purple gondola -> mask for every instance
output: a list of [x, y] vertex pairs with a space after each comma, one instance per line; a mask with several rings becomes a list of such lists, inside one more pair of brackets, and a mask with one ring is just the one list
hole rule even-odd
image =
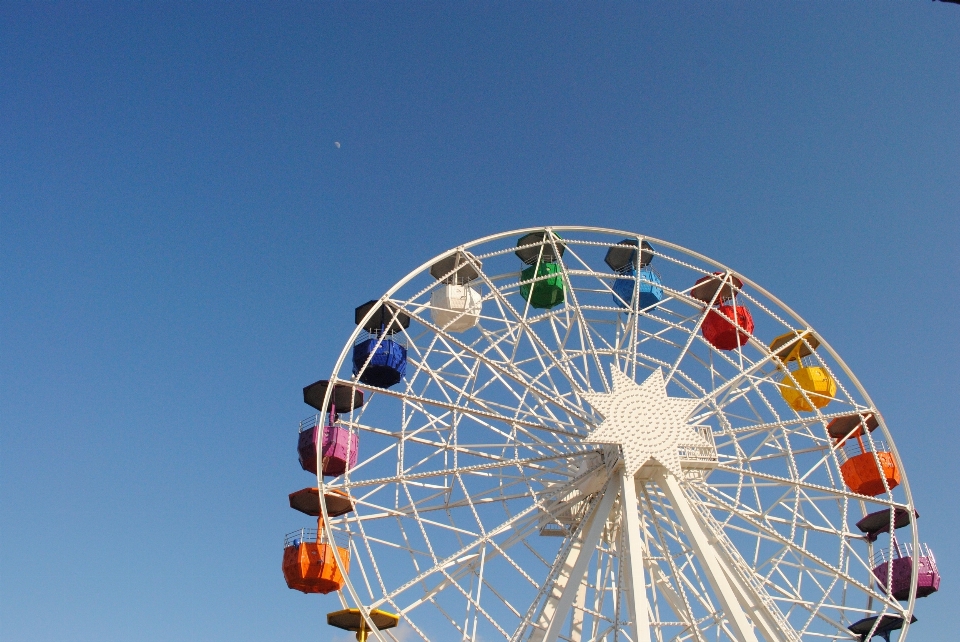
[[324, 415], [318, 414], [301, 421], [298, 442], [298, 452], [300, 465], [306, 471], [317, 474], [318, 451], [317, 453], [318, 436], [322, 435], [320, 442], [320, 453], [321, 471], [324, 476], [339, 476], [356, 464], [359, 444], [358, 436], [339, 424], [339, 411], [348, 411], [361, 407], [363, 403], [363, 392], [344, 384], [336, 384], [330, 402], [326, 408], [322, 405], [328, 383], [324, 379], [304, 388], [304, 401], [319, 410], [329, 410], [327, 425], [320, 431]]
[[897, 600], [908, 600], [910, 596], [912, 574], [914, 561], [918, 564], [918, 577], [916, 593], [917, 598], [925, 597], [937, 591], [940, 583], [940, 575], [932, 552], [927, 545], [921, 544], [917, 550], [917, 554], [913, 555], [912, 547], [908, 544], [900, 545], [894, 539], [892, 551], [884, 549], [877, 552], [874, 562], [880, 562], [873, 570], [873, 574], [884, 589]]

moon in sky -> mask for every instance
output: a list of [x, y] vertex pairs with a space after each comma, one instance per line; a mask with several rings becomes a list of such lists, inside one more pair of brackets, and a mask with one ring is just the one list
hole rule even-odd
[[336, 141], [335, 140], [334, 144], [338, 150], [341, 146], [340, 142]]

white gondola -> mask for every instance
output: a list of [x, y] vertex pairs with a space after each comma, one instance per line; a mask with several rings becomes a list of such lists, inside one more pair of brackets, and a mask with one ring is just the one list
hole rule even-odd
[[465, 331], [477, 325], [482, 308], [482, 296], [477, 288], [468, 284], [478, 277], [481, 263], [468, 252], [458, 252], [439, 261], [430, 268], [431, 275], [442, 282], [431, 294], [430, 302], [431, 318], [436, 325], [446, 331], [456, 333]]

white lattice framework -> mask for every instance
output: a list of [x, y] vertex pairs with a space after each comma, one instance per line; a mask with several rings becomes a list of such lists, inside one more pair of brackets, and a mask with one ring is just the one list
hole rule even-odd
[[[339, 596], [345, 607], [380, 608], [401, 614], [401, 628], [370, 634], [380, 640], [483, 641], [840, 640], [857, 639], [846, 626], [870, 614], [910, 617], [914, 599], [902, 604], [884, 593], [870, 572], [875, 549], [852, 525], [868, 512], [899, 507], [914, 511], [905, 474], [900, 487], [871, 498], [847, 490], [838, 471], [843, 455], [824, 427], [833, 418], [855, 412], [875, 412], [881, 427], [862, 438], [870, 451], [883, 439], [904, 473], [886, 424], [855, 377], [824, 340], [809, 360], [827, 369], [838, 384], [836, 399], [822, 410], [797, 413], [783, 401], [777, 385], [783, 376], [766, 344], [789, 330], [813, 330], [798, 315], [744, 276], [737, 302], [750, 308], [757, 326], [745, 346], [730, 352], [714, 349], [700, 334], [706, 306], [689, 295], [695, 280], [712, 272], [732, 273], [728, 268], [674, 244], [629, 233], [585, 227], [546, 228], [545, 242], [558, 254], [561, 241], [565, 302], [549, 310], [533, 309], [519, 293], [521, 263], [514, 254], [517, 239], [532, 230], [520, 230], [480, 239], [433, 258], [398, 282], [381, 298], [413, 319], [405, 335], [409, 351], [406, 379], [386, 391], [358, 384], [349, 367], [355, 336], [349, 337], [329, 379], [364, 389], [368, 403], [342, 418], [343, 424], [359, 434], [359, 462], [342, 477], [318, 481], [354, 496], [356, 511], [324, 522], [329, 535], [349, 542], [349, 581]], [[669, 396], [698, 400], [688, 422], [700, 436], [689, 446], [680, 445], [681, 476], [650, 464], [633, 477], [624, 468], [619, 447], [584, 440], [603, 419], [584, 396], [612, 391], [612, 367], [639, 383], [660, 368]], [[464, 250], [474, 256], [480, 276], [472, 284], [482, 296], [482, 312], [475, 328], [454, 334], [434, 325], [430, 312], [431, 293], [441, 285], [428, 271], [438, 260]], [[611, 285], [617, 277], [602, 260], [607, 249], [622, 239], [651, 242], [663, 283], [664, 299], [655, 307], [638, 310], [637, 297], [616, 305]], [[916, 521], [899, 538], [917, 545]]]

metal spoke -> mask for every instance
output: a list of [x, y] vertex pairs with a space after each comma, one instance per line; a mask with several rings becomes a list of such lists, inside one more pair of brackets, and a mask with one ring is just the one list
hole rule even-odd
[[[671, 243], [613, 230], [567, 227], [497, 234], [448, 251], [401, 280], [378, 301], [387, 311], [370, 353], [350, 359], [361, 328], [348, 341], [328, 381], [365, 391], [364, 404], [333, 419], [358, 440], [360, 457], [336, 476], [317, 475], [318, 488], [349, 494], [354, 510], [334, 518], [321, 506], [325, 536], [347, 540], [333, 555], [346, 575], [340, 602], [362, 609], [394, 609], [410, 632], [424, 640], [597, 641], [724, 641], [850, 639], [849, 624], [870, 614], [907, 615], [914, 608], [887, 595], [873, 574], [873, 551], [854, 525], [868, 511], [914, 509], [904, 472], [871, 497], [850, 486], [843, 440], [832, 438], [826, 427], [858, 413], [878, 418], [880, 428], [859, 438], [868, 453], [887, 452], [901, 466], [885, 422], [850, 370], [808, 324], [754, 282], [709, 259]], [[626, 474], [618, 448], [584, 441], [606, 417], [586, 401], [591, 393], [613, 394], [611, 370], [615, 368], [639, 384], [659, 367], [669, 396], [697, 400], [687, 422], [708, 446], [681, 446], [676, 476], [654, 460]], [[725, 288], [737, 287], [732, 305], [749, 307], [756, 325], [728, 351], [708, 339], [708, 315], [731, 296], [693, 287], [697, 280], [718, 272]], [[811, 350], [804, 360], [834, 380], [836, 393], [827, 406], [809, 389], [781, 348], [765, 344], [791, 332]], [[405, 370], [398, 383], [383, 388], [364, 381], [376, 364], [374, 353], [390, 341], [403, 345]], [[638, 271], [615, 273], [604, 260], [611, 248], [641, 251], [648, 242], [659, 273], [659, 287]], [[440, 302], [457, 287], [471, 289], [479, 309], [453, 309], [456, 325]], [[455, 255], [477, 275], [461, 283], [454, 263], [437, 277], [429, 269]], [[372, 630], [370, 640], [400, 640], [401, 634]], [[918, 544], [915, 522], [900, 538]], [[799, 402], [788, 401], [788, 389], [796, 389]]]

